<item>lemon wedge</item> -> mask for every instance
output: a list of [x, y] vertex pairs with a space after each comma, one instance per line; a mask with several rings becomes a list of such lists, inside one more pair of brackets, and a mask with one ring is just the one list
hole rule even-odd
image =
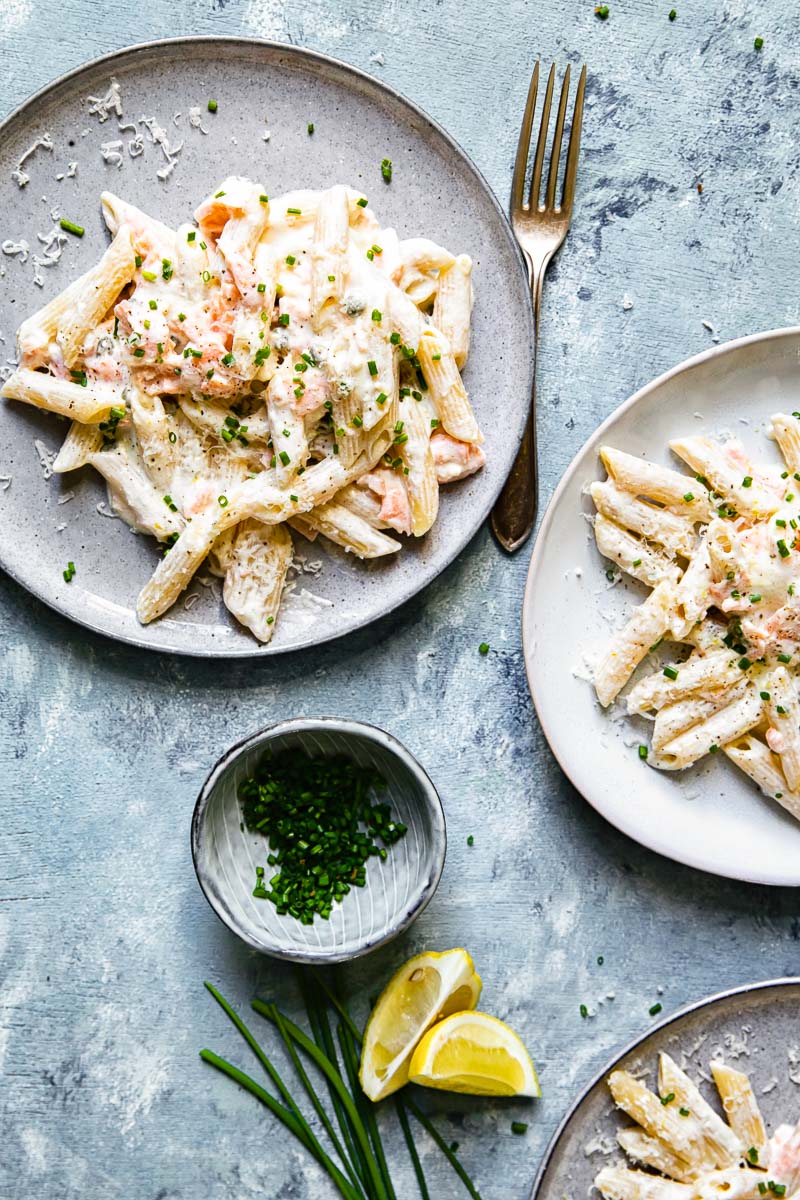
[[359, 1077], [363, 1091], [373, 1101], [379, 1100], [397, 1090], [407, 1082], [410, 1058], [420, 1038], [433, 1023], [450, 1014], [474, 1008], [479, 999], [482, 985], [471, 958], [465, 950], [459, 948], [440, 953], [428, 952], [412, 957], [396, 972], [379, 997], [366, 1026]]
[[416, 1046], [409, 1068], [409, 1080], [423, 1086], [463, 1093], [496, 1096], [542, 1096], [533, 1062], [518, 1035], [499, 1019], [477, 1011], [467, 1011], [453, 1014], [430, 1028]]

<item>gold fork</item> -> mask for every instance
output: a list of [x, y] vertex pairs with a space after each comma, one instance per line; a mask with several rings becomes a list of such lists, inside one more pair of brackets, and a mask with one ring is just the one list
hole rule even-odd
[[550, 261], [563, 242], [569, 228], [576, 182], [587, 67], [582, 68], [578, 85], [569, 139], [561, 201], [556, 204], [556, 189], [570, 78], [569, 65], [565, 72], [554, 131], [544, 203], [539, 202], [550, 113], [555, 81], [555, 64], [550, 69], [534, 158], [530, 190], [526, 204], [524, 193], [540, 67], [537, 61], [530, 84], [520, 134], [514, 170], [510, 202], [511, 223], [527, 265], [534, 306], [534, 377], [529, 414], [520, 450], [491, 516], [492, 529], [501, 546], [509, 552], [518, 550], [528, 538], [535, 524], [538, 495], [538, 474], [536, 440], [536, 397], [535, 378], [542, 286]]

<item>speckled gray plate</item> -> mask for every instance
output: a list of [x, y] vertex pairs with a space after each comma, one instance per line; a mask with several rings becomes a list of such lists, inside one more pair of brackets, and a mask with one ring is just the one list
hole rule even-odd
[[594, 1079], [568, 1111], [544, 1155], [530, 1200], [583, 1200], [590, 1195], [599, 1200], [599, 1193], [592, 1191], [594, 1178], [601, 1168], [624, 1157], [614, 1148], [616, 1131], [627, 1119], [615, 1109], [605, 1082], [613, 1069], [622, 1068], [637, 1073], [644, 1068], [643, 1082], [653, 1087], [658, 1050], [666, 1050], [698, 1082], [707, 1099], [721, 1112], [714, 1087], [701, 1079], [700, 1070], [705, 1072], [712, 1057], [720, 1057], [749, 1074], [770, 1135], [779, 1123], [795, 1123], [800, 1115], [800, 1069], [789, 1053], [800, 1054], [800, 979], [792, 978], [747, 985], [703, 1000], [660, 1022], [627, 1048]]
[[[263, 648], [226, 613], [218, 586], [194, 585], [163, 619], [143, 628], [135, 616], [135, 598], [159, 559], [156, 544], [97, 511], [105, 499], [105, 488], [90, 469], [65, 477], [45, 479], [34, 442], [55, 452], [67, 427], [63, 421], [19, 404], [0, 404], [0, 475], [12, 481], [0, 494], [0, 565], [40, 599], [74, 620], [114, 637], [146, 647], [202, 656], [264, 655], [315, 644], [355, 629], [395, 608], [431, 581], [461, 550], [489, 512], [510, 467], [522, 434], [530, 390], [532, 317], [524, 266], [502, 210], [478, 171], [452, 139], [424, 113], [376, 80], [322, 55], [290, 46], [233, 38], [194, 38], [147, 44], [107, 56], [66, 76], [31, 98], [0, 127], [0, 207], [3, 239], [27, 241], [32, 251], [26, 263], [0, 252], [5, 274], [0, 280], [0, 356], [12, 355], [14, 332], [21, 320], [96, 260], [108, 242], [98, 206], [100, 191], [110, 188], [172, 225], [186, 218], [224, 175], [241, 173], [260, 180], [272, 195], [301, 185], [319, 189], [339, 180], [362, 186], [383, 223], [396, 227], [402, 236], [425, 235], [473, 257], [476, 298], [472, 351], [465, 378], [487, 440], [488, 467], [444, 492], [435, 529], [388, 562], [357, 563], [334, 547], [298, 542], [309, 561], [322, 563], [318, 574], [299, 574], [269, 647]], [[120, 132], [114, 116], [102, 123], [88, 113], [87, 97], [104, 95], [113, 76], [121, 84], [124, 123], [152, 115], [182, 149], [170, 178], [162, 183], [155, 172], [166, 165], [162, 150], [145, 137], [145, 152], [132, 159], [127, 147], [135, 131]], [[44, 288], [34, 286], [32, 254], [42, 249], [36, 235], [52, 229], [54, 211], [87, 227], [83, 240], [71, 239], [58, 266], [42, 270]], [[21, 190], [10, 176], [29, 144], [49, 132], [55, 149], [39, 149], [26, 165], [31, 181]], [[122, 140], [122, 167], [104, 162], [100, 145]], [[200, 105], [205, 133], [186, 122], [189, 107]], [[379, 165], [386, 156], [394, 161], [394, 181], [384, 184]], [[66, 585], [61, 575], [69, 559], [76, 563], [76, 576]], [[206, 110], [209, 97], [220, 106], [213, 117]], [[69, 162], [78, 163], [74, 178], [67, 175]]]
[[[387, 732], [360, 722], [330, 718], [298, 718], [264, 729], [232, 747], [214, 766], [201, 791], [193, 815], [191, 834], [192, 856], [198, 880], [215, 914], [235, 933], [256, 950], [296, 962], [333, 963], [352, 959], [387, 943], [410, 925], [429, 903], [441, 878], [446, 850], [445, 819], [438, 794], [428, 775], [406, 748]], [[313, 758], [343, 756], [378, 773], [387, 785], [376, 797], [391, 806], [393, 817], [407, 826], [407, 833], [390, 848], [385, 861], [373, 856], [368, 861], [364, 888], [354, 888], [333, 910], [331, 917], [306, 926], [288, 915], [279, 916], [272, 903], [252, 897], [256, 866], [266, 866], [269, 844], [262, 836], [243, 829], [238, 785], [253, 774], [267, 750], [275, 753], [297, 748]]]

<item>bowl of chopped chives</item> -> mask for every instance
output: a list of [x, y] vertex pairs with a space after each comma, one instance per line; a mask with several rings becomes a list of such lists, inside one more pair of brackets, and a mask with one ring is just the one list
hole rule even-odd
[[368, 724], [332, 718], [297, 718], [263, 729], [233, 746], [215, 764], [201, 790], [192, 818], [191, 843], [195, 872], [207, 900], [219, 918], [253, 949], [278, 957], [306, 963], [335, 963], [363, 955], [396, 937], [424, 910], [438, 886], [445, 859], [446, 837], [443, 807], [432, 781], [416, 759], [392, 735]]

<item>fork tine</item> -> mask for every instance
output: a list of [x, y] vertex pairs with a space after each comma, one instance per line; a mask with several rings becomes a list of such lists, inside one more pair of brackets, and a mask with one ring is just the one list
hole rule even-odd
[[538, 88], [539, 70], [540, 63], [537, 61], [534, 67], [529, 87], [519, 138], [513, 176], [511, 195], [511, 210], [523, 208], [524, 203], [524, 187], [530, 144], [532, 124]]
[[531, 209], [538, 211], [544, 158], [555, 74], [555, 63], [551, 67], [548, 79], [540, 125], [535, 155], [529, 202]]
[[578, 164], [587, 69], [584, 65], [579, 79], [567, 153], [566, 170], [561, 205], [561, 209], [569, 219], [574, 198]]
[[552, 210], [555, 206], [555, 198], [557, 178], [560, 160], [561, 148], [567, 100], [569, 92], [570, 68], [567, 64], [562, 87], [553, 140], [547, 184], [546, 199], [546, 207]]

